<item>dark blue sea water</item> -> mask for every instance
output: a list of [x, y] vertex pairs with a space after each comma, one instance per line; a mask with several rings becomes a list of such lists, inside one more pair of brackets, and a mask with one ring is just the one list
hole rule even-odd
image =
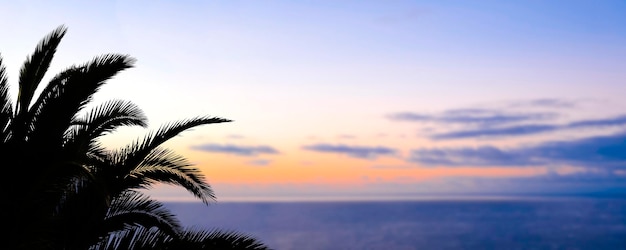
[[274, 249], [280, 250], [297, 249], [384, 249], [388, 250], [403, 249], [501, 249], [505, 250], [524, 249], [586, 249], [591, 250], [626, 249], [626, 199], [604, 198], [547, 198], [541, 199], [465, 200], [358, 202], [221, 202], [208, 206], [197, 203], [165, 203], [177, 215], [185, 226], [195, 226], [207, 229], [216, 228], [235, 230], [256, 236]]

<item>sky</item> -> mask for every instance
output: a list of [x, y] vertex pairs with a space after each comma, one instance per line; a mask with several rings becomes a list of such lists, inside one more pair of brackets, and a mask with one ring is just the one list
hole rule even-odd
[[[149, 128], [124, 128], [102, 139], [109, 148], [120, 147], [166, 123], [204, 115], [233, 119], [231, 123], [205, 125], [185, 132], [165, 145], [186, 157], [205, 174], [220, 200], [392, 199], [406, 199], [447, 195], [578, 194], [626, 194], [626, 2], [622, 1], [313, 1], [181, 1], [3, 1], [0, 10], [0, 27], [4, 35], [0, 42], [0, 50], [11, 82], [16, 86], [19, 68], [41, 38], [61, 24], [69, 28], [57, 52], [48, 77], [73, 64], [79, 64], [106, 53], [125, 53], [137, 59], [136, 65], [108, 82], [94, 98], [94, 105], [113, 99], [130, 100], [141, 107], [149, 119]], [[194, 200], [192, 196], [179, 187], [158, 185], [148, 193], [162, 200]]]

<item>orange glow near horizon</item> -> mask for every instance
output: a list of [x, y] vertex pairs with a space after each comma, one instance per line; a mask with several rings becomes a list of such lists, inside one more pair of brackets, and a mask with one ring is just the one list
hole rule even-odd
[[267, 166], [251, 166], [239, 158], [224, 156], [212, 156], [211, 164], [204, 162], [197, 165], [206, 175], [208, 180], [212, 182], [239, 184], [270, 184], [289, 183], [312, 184], [357, 185], [373, 181], [382, 182], [390, 182], [407, 181], [416, 182], [445, 177], [489, 177], [493, 178], [506, 177], [526, 177], [545, 174], [549, 171], [544, 167], [492, 167], [488, 168], [474, 167], [422, 167], [405, 163], [398, 159], [383, 159], [372, 162], [364, 160], [338, 156], [334, 157], [318, 157], [315, 162], [305, 164], [296, 157], [282, 157]]

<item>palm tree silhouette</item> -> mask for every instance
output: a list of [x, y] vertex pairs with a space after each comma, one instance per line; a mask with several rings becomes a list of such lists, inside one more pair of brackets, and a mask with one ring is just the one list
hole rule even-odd
[[175, 136], [193, 127], [231, 121], [220, 117], [199, 117], [170, 123], [120, 149], [108, 150], [100, 144], [99, 138], [123, 126], [146, 126], [147, 120], [141, 109], [129, 101], [111, 100], [89, 110], [85, 108], [99, 88], [118, 73], [133, 66], [135, 60], [127, 55], [109, 54], [99, 56], [84, 64], [72, 66], [55, 75], [36, 97], [35, 93], [49, 66], [60, 42], [68, 29], [64, 26], [59, 26], [41, 40], [33, 53], [24, 63], [20, 71], [17, 101], [13, 106], [4, 65], [0, 56], [0, 139], [0, 156], [4, 161], [4, 180], [0, 182], [5, 197], [1, 200], [2, 218], [8, 231], [3, 236], [3, 245], [10, 249], [175, 249], [180, 245], [188, 249], [268, 249], [264, 244], [250, 236], [235, 232], [210, 231], [182, 228], [178, 220], [160, 203], [139, 192], [157, 183], [180, 185], [206, 204], [216, 200], [213, 191], [200, 171], [181, 156], [161, 145]]

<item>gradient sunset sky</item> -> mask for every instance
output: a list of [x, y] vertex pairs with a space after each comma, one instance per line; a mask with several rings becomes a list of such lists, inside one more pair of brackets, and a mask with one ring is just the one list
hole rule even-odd
[[[103, 53], [125, 53], [137, 59], [136, 67], [121, 73], [102, 88], [93, 102], [100, 103], [110, 99], [128, 99], [142, 107], [150, 121], [149, 129], [125, 128], [103, 140], [112, 148], [122, 146], [165, 123], [207, 114], [235, 120], [231, 123], [202, 126], [183, 133], [166, 145], [201, 167], [221, 200], [286, 199], [402, 198], [444, 194], [551, 194], [626, 193], [626, 1], [487, 1], [6, 1], [0, 6], [0, 49], [15, 93], [20, 66], [41, 38], [61, 24], [70, 28], [58, 50], [48, 77], [71, 65], [81, 63]], [[161, 185], [150, 193], [159, 199], [194, 199], [182, 189]]]

